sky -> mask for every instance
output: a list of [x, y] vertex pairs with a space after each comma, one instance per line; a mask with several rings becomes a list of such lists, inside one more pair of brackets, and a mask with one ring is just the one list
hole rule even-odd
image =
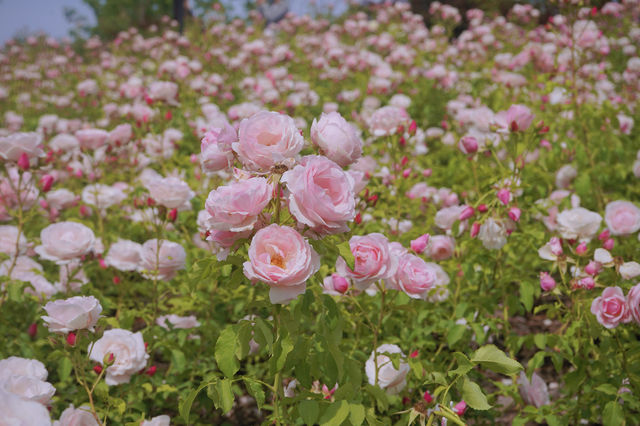
[[[71, 25], [66, 21], [63, 11], [66, 6], [74, 8], [80, 13], [93, 21], [93, 15], [90, 9], [80, 0], [0, 0], [0, 45], [11, 38], [17, 33], [26, 31], [30, 33], [42, 31], [56, 38], [67, 36]], [[312, 13], [311, 0], [289, 0], [290, 10], [298, 14]], [[336, 15], [347, 10], [346, 0], [315, 0], [317, 5], [323, 9], [332, 4]]]

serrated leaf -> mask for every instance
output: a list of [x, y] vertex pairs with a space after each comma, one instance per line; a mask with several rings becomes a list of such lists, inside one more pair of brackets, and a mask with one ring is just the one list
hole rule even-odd
[[341, 243], [336, 246], [340, 255], [345, 261], [348, 267], [353, 270], [355, 266], [355, 259], [350, 247], [349, 241], [346, 241]]
[[318, 401], [312, 400], [304, 400], [299, 403], [298, 408], [298, 412], [304, 423], [308, 425], [312, 425], [316, 423], [319, 413], [319, 405]]
[[471, 362], [479, 363], [484, 367], [501, 374], [510, 375], [517, 373], [523, 369], [522, 365], [516, 361], [510, 358], [502, 351], [494, 345], [487, 345], [478, 349], [471, 358]]
[[235, 373], [239, 370], [239, 362], [236, 356], [237, 335], [233, 327], [226, 327], [221, 333], [216, 343], [215, 350], [215, 357], [218, 367], [226, 377], [233, 377]]
[[492, 407], [489, 405], [486, 397], [478, 385], [467, 378], [465, 378], [462, 389], [462, 397], [465, 402], [472, 408], [479, 410], [487, 410]]
[[228, 379], [221, 379], [216, 385], [216, 389], [218, 393], [220, 400], [220, 407], [225, 414], [229, 412], [233, 408], [234, 396], [231, 386], [231, 381]]
[[245, 377], [243, 379], [245, 384], [247, 388], [248, 393], [254, 398], [259, 409], [262, 409], [265, 401], [265, 393], [261, 384], [251, 379], [252, 378]]

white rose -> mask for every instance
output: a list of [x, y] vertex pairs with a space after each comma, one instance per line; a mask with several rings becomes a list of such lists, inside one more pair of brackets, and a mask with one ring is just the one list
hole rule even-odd
[[149, 420], [144, 420], [141, 424], [140, 426], [169, 426], [170, 424], [170, 417], [166, 415], [161, 415], [153, 418]]
[[42, 426], [51, 425], [49, 413], [45, 406], [36, 402], [26, 400], [5, 390], [0, 388], [0, 412], [2, 416], [1, 420], [3, 425], [35, 425]]
[[34, 359], [29, 359], [13, 356], [6, 359], [0, 360], [0, 380], [6, 379], [15, 375], [28, 377], [44, 381], [48, 378], [48, 373], [43, 363]]
[[33, 132], [27, 133], [15, 133], [4, 137], [0, 137], [0, 157], [9, 161], [17, 162], [22, 154], [25, 153], [34, 165], [33, 159], [44, 156], [44, 152], [41, 148], [42, 138], [40, 134]]
[[100, 184], [95, 184], [93, 185], [89, 185], [84, 188], [82, 192], [82, 199], [84, 203], [94, 206], [101, 210], [104, 210], [114, 205], [120, 204], [120, 203], [127, 198], [127, 194], [121, 189], [111, 186]]
[[640, 275], [640, 264], [636, 262], [632, 261], [633, 262], [626, 262], [620, 266], [619, 271], [623, 279], [628, 280]]
[[571, 183], [571, 182], [577, 175], [577, 170], [571, 165], [568, 164], [561, 167], [556, 173], [555, 182], [557, 187], [563, 189], [567, 188]]
[[593, 212], [581, 207], [563, 211], [558, 215], [556, 220], [558, 225], [558, 229], [562, 237], [568, 239], [591, 239], [598, 232], [602, 218], [598, 213]]
[[91, 412], [89, 406], [83, 406], [75, 408], [72, 403], [68, 408], [63, 411], [59, 420], [54, 422], [52, 426], [100, 426]]
[[100, 303], [95, 297], [91, 296], [86, 297], [82, 296], [77, 296], [64, 300], [57, 300], [46, 304], [44, 308], [48, 315], [42, 317], [51, 333], [67, 333], [71, 331], [82, 329], [88, 329], [93, 332], [95, 325], [100, 317], [102, 310]]
[[1, 381], [0, 382], [0, 387], [6, 391], [14, 394], [24, 399], [46, 405], [50, 403], [56, 389], [49, 383], [35, 378], [24, 376], [14, 375]]
[[158, 317], [156, 321], [158, 325], [166, 329], [170, 329], [169, 323], [173, 329], [186, 329], [198, 327], [200, 326], [200, 321], [199, 323], [194, 315], [188, 316], [180, 316], [173, 314]]
[[89, 345], [88, 350], [91, 360], [102, 363], [104, 359], [112, 354], [114, 358], [113, 363], [107, 368], [105, 382], [109, 385], [116, 385], [129, 382], [131, 376], [144, 368], [149, 357], [146, 351], [142, 335], [140, 332], [134, 333], [121, 329], [113, 329], [105, 332], [103, 336], [97, 341]]
[[41, 239], [42, 245], [35, 247], [35, 251], [43, 259], [54, 261], [59, 264], [66, 264], [77, 258], [82, 256], [91, 251], [94, 245], [95, 239], [93, 231], [84, 225], [74, 222], [60, 222], [48, 226], [41, 231]]
[[76, 195], [68, 189], [61, 188], [50, 192], [46, 194], [46, 200], [50, 207], [59, 210], [71, 206], [76, 200]]
[[[398, 394], [406, 385], [406, 376], [410, 369], [409, 364], [401, 360], [398, 369], [395, 369], [390, 358], [383, 353], [400, 353], [403, 359], [405, 356], [397, 345], [391, 344], [383, 344], [375, 350], [365, 364], [365, 371], [370, 385], [377, 385], [381, 388], [386, 390], [388, 394]], [[376, 381], [376, 360], [377, 362], [377, 384]]]
[[137, 269], [141, 260], [142, 245], [129, 240], [118, 240], [116, 243], [112, 244], [105, 258], [105, 263], [109, 266], [113, 267], [121, 271], [133, 271]]
[[482, 241], [484, 248], [496, 250], [500, 249], [507, 243], [507, 234], [505, 224], [501, 221], [496, 221], [492, 218], [488, 218], [481, 226], [479, 231], [478, 238]]

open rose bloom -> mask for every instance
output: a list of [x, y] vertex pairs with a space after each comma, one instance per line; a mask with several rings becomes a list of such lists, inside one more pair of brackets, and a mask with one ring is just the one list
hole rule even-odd
[[48, 315], [42, 317], [50, 331], [56, 333], [66, 333], [81, 329], [86, 329], [93, 331], [102, 311], [102, 308], [98, 300], [92, 296], [86, 297], [80, 296], [76, 296], [65, 300], [59, 300], [47, 303], [44, 308]]

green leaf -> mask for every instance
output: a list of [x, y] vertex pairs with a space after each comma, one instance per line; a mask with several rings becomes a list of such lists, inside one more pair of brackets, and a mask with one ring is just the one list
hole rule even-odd
[[237, 335], [233, 327], [226, 327], [221, 333], [216, 343], [215, 350], [215, 357], [218, 367], [226, 377], [233, 377], [235, 373], [239, 370], [239, 362], [236, 356]]
[[621, 405], [615, 400], [614, 400], [607, 403], [604, 408], [602, 416], [603, 424], [605, 426], [614, 426], [623, 424], [624, 418], [624, 413]]
[[453, 345], [462, 338], [466, 329], [466, 326], [461, 324], [455, 324], [449, 331], [447, 334], [447, 342], [449, 346]]
[[352, 426], [360, 426], [364, 422], [365, 418], [365, 406], [358, 404], [350, 404], [350, 411], [349, 420]]
[[365, 389], [366, 389], [369, 394], [373, 397], [380, 411], [385, 411], [388, 409], [389, 403], [387, 395], [385, 391], [378, 386], [366, 385]]
[[243, 378], [245, 384], [247, 388], [248, 393], [256, 400], [257, 405], [259, 409], [262, 409], [265, 401], [265, 393], [263, 389], [261, 384], [247, 377]]
[[464, 375], [470, 371], [474, 366], [468, 358], [464, 354], [460, 352], [453, 353], [453, 355], [456, 360], [458, 367], [454, 370], [449, 371], [449, 375]]
[[412, 408], [410, 412], [409, 420], [408, 421], [407, 426], [411, 426], [415, 420], [420, 414], [419, 412]]
[[603, 384], [596, 387], [595, 390], [612, 396], [617, 395], [618, 389], [614, 386], [610, 384]]
[[355, 259], [352, 252], [348, 240], [337, 245], [337, 248], [340, 255], [345, 261], [348, 267], [353, 270], [355, 266]]
[[343, 400], [341, 401], [337, 401], [331, 404], [319, 421], [320, 425], [333, 426], [339, 426], [346, 420], [349, 415], [350, 409], [349, 403]]
[[65, 381], [70, 375], [72, 368], [72, 364], [69, 358], [67, 357], [62, 357], [59, 362], [58, 365], [58, 370], [57, 370], [59, 378], [59, 381]]
[[486, 397], [483, 393], [478, 385], [470, 380], [465, 378], [462, 389], [462, 397], [465, 402], [471, 407], [478, 410], [487, 410], [492, 407], [489, 405]]
[[494, 345], [487, 345], [478, 349], [473, 355], [471, 359], [472, 362], [479, 363], [484, 367], [489, 369], [495, 372], [507, 375], [511, 375], [516, 373], [523, 369], [522, 365], [516, 361], [510, 358], [502, 351]]
[[533, 306], [535, 290], [535, 288], [533, 284], [529, 282], [522, 282], [520, 288], [520, 301], [528, 312], [530, 312]]
[[231, 386], [231, 381], [228, 379], [224, 379], [219, 381], [216, 385], [216, 389], [219, 395], [220, 399], [220, 407], [225, 414], [232, 410], [234, 399], [234, 395]]
[[184, 369], [186, 365], [186, 360], [183, 352], [178, 349], [174, 349], [171, 351], [172, 357], [172, 364], [176, 371], [181, 373]]
[[179, 413], [183, 420], [188, 426], [189, 423], [189, 416], [192, 405], [195, 399], [199, 393], [203, 389], [211, 384], [213, 382], [204, 382], [196, 389], [191, 391], [187, 397], [183, 399], [179, 404]]
[[315, 424], [319, 414], [319, 405], [318, 401], [312, 400], [304, 400], [299, 403], [298, 408], [298, 412], [305, 424], [310, 425]]

